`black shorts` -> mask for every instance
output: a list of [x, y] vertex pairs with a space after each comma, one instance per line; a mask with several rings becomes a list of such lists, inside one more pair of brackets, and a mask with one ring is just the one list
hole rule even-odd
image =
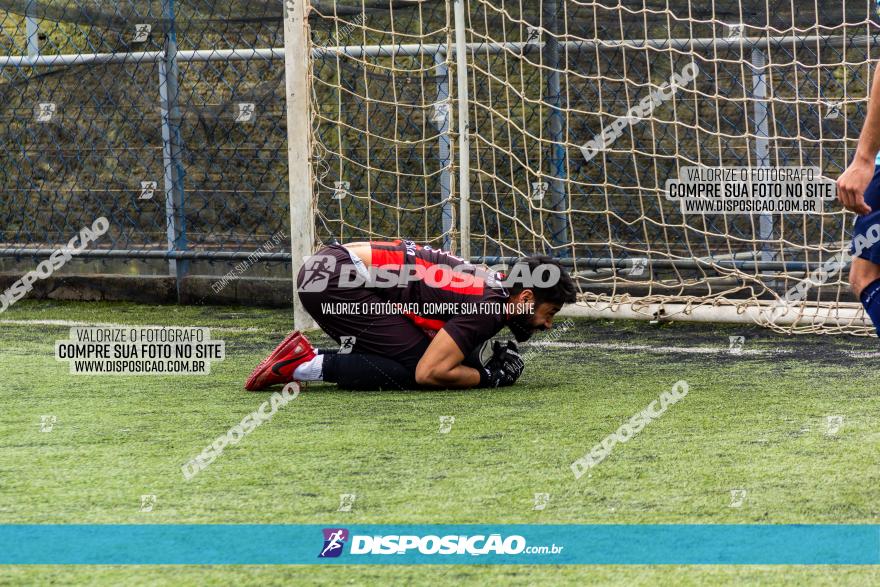
[[361, 313], [328, 312], [328, 307], [338, 303], [368, 309], [372, 306], [385, 305], [386, 299], [367, 287], [340, 287], [340, 276], [344, 270], [350, 275], [355, 265], [347, 249], [341, 245], [328, 245], [306, 260], [297, 277], [297, 292], [303, 307], [315, 320], [324, 332], [342, 345], [344, 339], [347, 344], [341, 347], [340, 352], [345, 353], [349, 352], [375, 354], [395, 360], [413, 371], [430, 343], [424, 331], [403, 315], [372, 313], [368, 311]]

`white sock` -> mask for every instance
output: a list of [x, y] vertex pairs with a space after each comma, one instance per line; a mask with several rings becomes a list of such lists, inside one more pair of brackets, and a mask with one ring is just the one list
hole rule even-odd
[[323, 363], [324, 355], [319, 354], [311, 360], [300, 365], [296, 368], [293, 374], [293, 379], [299, 381], [323, 381]]

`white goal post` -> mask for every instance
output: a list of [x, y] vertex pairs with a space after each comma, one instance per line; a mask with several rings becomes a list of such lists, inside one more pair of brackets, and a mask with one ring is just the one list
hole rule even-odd
[[290, 202], [291, 250], [292, 255], [294, 324], [297, 329], [303, 330], [316, 327], [314, 321], [300, 305], [296, 289], [296, 278], [306, 256], [312, 255], [315, 242], [314, 224], [311, 220], [315, 215], [310, 157], [312, 152], [309, 83], [311, 62], [309, 56], [310, 46], [308, 21], [306, 16], [308, 0], [284, 0], [285, 79]]

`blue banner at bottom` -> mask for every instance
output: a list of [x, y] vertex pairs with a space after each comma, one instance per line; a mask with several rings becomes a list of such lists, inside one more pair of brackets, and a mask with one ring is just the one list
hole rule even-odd
[[0, 525], [0, 564], [218, 565], [223, 564], [618, 564], [782, 564], [803, 565], [826, 564], [874, 565], [880, 563], [880, 525], [336, 525]]

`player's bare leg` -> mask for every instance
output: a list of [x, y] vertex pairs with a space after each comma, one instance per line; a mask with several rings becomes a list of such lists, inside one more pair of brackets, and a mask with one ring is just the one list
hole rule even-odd
[[857, 296], [880, 334], [880, 266], [866, 259], [855, 257], [852, 262], [849, 279], [853, 293]]
[[852, 290], [856, 297], [860, 297], [865, 288], [875, 281], [880, 279], [880, 266], [865, 259], [856, 257], [852, 261], [849, 276], [849, 282]]

